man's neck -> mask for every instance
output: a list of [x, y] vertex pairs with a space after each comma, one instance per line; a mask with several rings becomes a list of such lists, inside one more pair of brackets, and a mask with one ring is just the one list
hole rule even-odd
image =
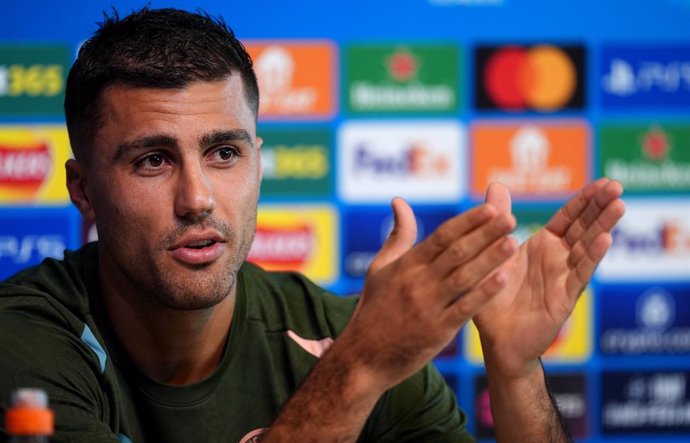
[[111, 324], [128, 355], [144, 374], [155, 380], [171, 384], [188, 384], [200, 381], [211, 375], [221, 361], [226, 345], [236, 300], [236, 283], [229, 295], [216, 305], [210, 308], [198, 310], [183, 310], [173, 309], [151, 300], [144, 295], [137, 294], [135, 288], [123, 288], [122, 284], [101, 278], [101, 290], [107, 314]]

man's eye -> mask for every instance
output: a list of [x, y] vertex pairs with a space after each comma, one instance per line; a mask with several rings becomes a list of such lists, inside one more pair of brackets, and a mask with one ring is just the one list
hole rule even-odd
[[159, 167], [163, 164], [164, 160], [164, 156], [160, 154], [153, 154], [144, 159], [145, 166], [154, 167]]
[[231, 147], [222, 147], [217, 150], [216, 149], [216, 154], [219, 159], [223, 161], [226, 161], [231, 160], [238, 156], [238, 154], [237, 150]]
[[165, 165], [166, 161], [165, 155], [161, 153], [153, 153], [146, 156], [139, 160], [135, 165], [137, 169], [144, 170], [158, 169]]

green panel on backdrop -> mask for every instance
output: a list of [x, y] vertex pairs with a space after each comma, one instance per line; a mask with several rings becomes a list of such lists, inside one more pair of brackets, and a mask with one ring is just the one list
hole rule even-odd
[[328, 197], [332, 192], [332, 181], [333, 159], [330, 132], [326, 129], [303, 130], [299, 129], [279, 130], [261, 130], [258, 135], [263, 138], [262, 154], [263, 172], [263, 178], [261, 192], [263, 196], [293, 196]]
[[690, 125], [665, 124], [663, 125], [605, 125], [600, 128], [599, 139], [599, 156], [597, 176], [606, 176], [621, 181], [627, 194], [653, 192], [690, 192]]
[[65, 83], [69, 67], [70, 55], [69, 49], [65, 46], [0, 46], [0, 116], [10, 116], [63, 115], [63, 107]]
[[345, 100], [348, 112], [357, 113], [414, 113], [425, 112], [442, 113], [454, 112], [459, 109], [460, 51], [458, 47], [451, 45], [396, 44], [398, 45], [353, 45], [346, 48], [346, 65]]

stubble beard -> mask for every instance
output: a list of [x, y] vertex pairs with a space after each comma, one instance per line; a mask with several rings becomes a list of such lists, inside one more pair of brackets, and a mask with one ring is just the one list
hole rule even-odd
[[[254, 238], [256, 222], [255, 214], [240, 232], [231, 228], [228, 224], [214, 220], [208, 220], [195, 225], [181, 226], [169, 234], [164, 241], [165, 245], [170, 244], [171, 239], [179, 238], [183, 233], [195, 229], [211, 227], [217, 231], [224, 237], [227, 257], [223, 261], [196, 267], [190, 266], [183, 270], [173, 270], [158, 263], [148, 254], [142, 252], [117, 265], [129, 281], [141, 300], [156, 305], [162, 305], [173, 310], [187, 311], [208, 309], [218, 304], [231, 294], [237, 282], [238, 271], [247, 257]], [[169, 263], [169, 257], [163, 257], [161, 261]]]

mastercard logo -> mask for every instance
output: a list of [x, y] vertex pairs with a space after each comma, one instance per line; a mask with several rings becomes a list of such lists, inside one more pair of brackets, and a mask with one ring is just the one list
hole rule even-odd
[[52, 174], [53, 167], [53, 161], [48, 144], [45, 140], [37, 138], [29, 131], [21, 131], [10, 137], [0, 133], [0, 197], [7, 201], [19, 201], [32, 199]]
[[547, 45], [526, 46], [480, 47], [476, 51], [477, 61], [477, 78], [476, 104], [478, 109], [495, 109], [511, 111], [526, 111], [551, 112], [563, 109], [581, 109], [584, 105], [583, 75], [584, 71], [584, 48], [579, 46], [563, 47]]

